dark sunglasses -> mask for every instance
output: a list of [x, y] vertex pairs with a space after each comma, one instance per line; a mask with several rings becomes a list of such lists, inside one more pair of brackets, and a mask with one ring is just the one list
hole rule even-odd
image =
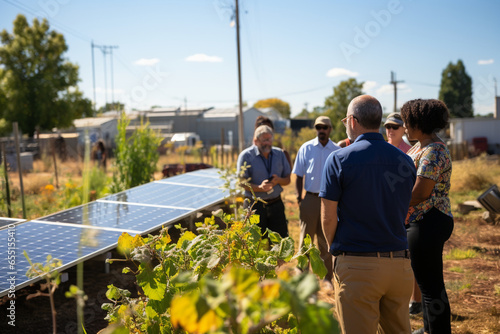
[[327, 126], [324, 126], [318, 125], [314, 127], [317, 129], [315, 130], [326, 130], [330, 127]]
[[399, 125], [386, 125], [385, 128], [388, 129], [398, 130], [400, 127]]

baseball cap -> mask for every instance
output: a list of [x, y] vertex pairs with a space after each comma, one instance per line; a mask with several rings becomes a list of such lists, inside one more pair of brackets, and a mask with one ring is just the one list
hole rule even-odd
[[329, 117], [325, 116], [319, 116], [315, 121], [314, 126], [319, 125], [317, 124], [325, 125], [331, 127], [332, 127], [331, 121], [330, 121]]
[[404, 123], [399, 113], [392, 113], [388, 115], [384, 124], [384, 126], [388, 124], [392, 124], [400, 126], [403, 126]]

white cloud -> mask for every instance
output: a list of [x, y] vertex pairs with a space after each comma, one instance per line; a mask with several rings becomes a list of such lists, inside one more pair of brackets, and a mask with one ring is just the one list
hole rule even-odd
[[222, 58], [215, 56], [209, 56], [205, 54], [195, 54], [190, 56], [189, 56], [185, 59], [186, 61], [195, 62], [222, 62], [223, 60]]
[[494, 63], [494, 59], [489, 59], [487, 60], [479, 60], [478, 63], [480, 65], [489, 65]]
[[151, 66], [156, 64], [159, 63], [160, 60], [157, 58], [145, 59], [147, 58], [142, 58], [138, 60], [133, 64], [141, 66]]
[[[394, 94], [394, 86], [391, 84], [386, 84], [377, 89], [376, 93], [382, 95]], [[397, 89], [398, 95], [402, 93], [408, 93], [412, 92], [411, 88], [405, 84], [398, 84]]]
[[359, 75], [359, 73], [350, 71], [346, 69], [340, 68], [333, 68], [327, 71], [327, 77], [335, 77], [342, 76], [355, 77]]
[[380, 95], [393, 94], [394, 90], [394, 89], [393, 85], [387, 84], [385, 85], [383, 85], [379, 88], [378, 88], [376, 92]]
[[364, 90], [369, 91], [374, 88], [378, 85], [377, 82], [373, 81], [365, 81], [363, 87]]

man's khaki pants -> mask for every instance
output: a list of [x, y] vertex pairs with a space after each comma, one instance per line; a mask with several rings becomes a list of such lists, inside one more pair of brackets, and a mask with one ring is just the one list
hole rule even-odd
[[300, 243], [299, 247], [302, 247], [303, 241], [306, 235], [309, 234], [313, 242], [316, 235], [318, 246], [320, 252], [320, 256], [323, 260], [327, 270], [327, 273], [324, 279], [331, 281], [333, 273], [332, 255], [329, 252], [327, 242], [322, 229], [321, 220], [321, 199], [317, 196], [307, 193], [300, 204]]
[[379, 325], [385, 334], [407, 334], [411, 332], [409, 317], [409, 301], [411, 296], [413, 284], [413, 273], [409, 259], [403, 258], [368, 257], [338, 255], [335, 259], [334, 270], [334, 284], [337, 315], [343, 334], [376, 334]]

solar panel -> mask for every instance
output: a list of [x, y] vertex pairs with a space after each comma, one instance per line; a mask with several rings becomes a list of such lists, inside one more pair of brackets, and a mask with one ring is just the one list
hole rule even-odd
[[[6, 218], [0, 218], [0, 238], [5, 241], [0, 243], [0, 254], [8, 254], [8, 251], [15, 251], [15, 265], [10, 264], [7, 256], [0, 258], [0, 296], [7, 294], [10, 286], [9, 278], [14, 276], [17, 290], [40, 279], [39, 278], [29, 279], [24, 275], [30, 266], [23, 255], [23, 250], [27, 251], [33, 263], [45, 263], [48, 254], [63, 261], [63, 265], [58, 270], [62, 270], [116, 247], [118, 238], [123, 231], [133, 235], [150, 233], [164, 225], [169, 225], [198, 211], [220, 202], [229, 195], [229, 191], [218, 189], [225, 182], [219, 178], [218, 169], [205, 169], [176, 176], [142, 185], [104, 198], [97, 201], [69, 209], [27, 222]], [[14, 237], [15, 249], [7, 241], [10, 236]], [[78, 252], [81, 244], [82, 250], [80, 256]]]
[[207, 174], [203, 175], [199, 175], [193, 174], [187, 173], [189, 174], [182, 174], [171, 177], [157, 181], [156, 182], [171, 184], [176, 184], [187, 185], [195, 187], [209, 187], [217, 189], [224, 185], [224, 181], [218, 177]]
[[19, 223], [25, 221], [24, 219], [9, 218], [5, 217], [0, 217], [0, 229], [8, 227], [9, 225]]
[[[113, 231], [91, 228], [84, 228], [80, 225], [70, 224], [54, 224], [29, 221], [15, 226], [13, 237], [15, 246], [10, 241], [0, 243], [0, 254], [6, 254], [0, 258], [0, 296], [7, 294], [9, 290], [11, 278], [15, 278], [16, 290], [34, 282], [39, 279], [29, 279], [25, 274], [30, 266], [23, 254], [23, 250], [27, 252], [33, 263], [45, 263], [47, 255], [62, 260], [63, 265], [58, 270], [63, 270], [80, 262], [116, 247], [117, 241], [122, 231]], [[0, 230], [0, 238], [5, 241], [9, 240], [9, 233], [12, 229]], [[15, 251], [14, 257], [9, 259], [7, 254], [11, 254]]]
[[163, 224], [179, 219], [184, 216], [188, 215], [191, 211], [187, 209], [170, 208], [153, 206], [136, 205], [132, 204], [97, 201], [63, 211], [39, 219], [36, 221], [69, 223], [74, 224], [86, 224], [94, 227], [121, 230], [132, 230], [138, 233], [146, 233], [159, 228]]
[[[124, 191], [120, 193], [108, 196], [98, 201], [107, 201], [127, 203], [145, 204], [175, 208], [187, 209], [193, 211], [200, 210], [214, 204], [219, 202], [229, 195], [229, 191], [223, 191], [213, 187], [184, 185], [173, 183], [173, 180], [169, 183], [162, 181], [156, 181], [141, 186]], [[166, 180], [172, 179], [175, 180], [173, 177]]]

